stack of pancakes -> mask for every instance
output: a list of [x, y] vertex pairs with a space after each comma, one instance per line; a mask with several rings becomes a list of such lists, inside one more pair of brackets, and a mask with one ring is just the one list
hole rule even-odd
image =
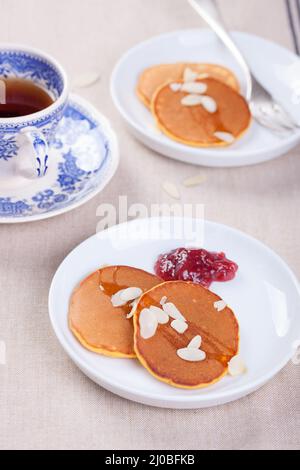
[[[69, 310], [69, 327], [82, 346], [94, 352], [116, 358], [135, 358], [156, 378], [176, 387], [192, 389], [204, 387], [213, 384], [227, 374], [229, 362], [239, 353], [239, 325], [233, 312], [219, 297], [203, 287], [189, 282], [178, 281], [164, 282], [156, 276], [139, 269], [125, 266], [109, 266], [98, 270], [82, 281], [72, 294]], [[127, 295], [135, 291], [139, 293], [139, 297], [135, 299]], [[157, 318], [155, 325], [153, 325], [153, 318]], [[125, 299], [122, 303], [122, 294]]]
[[[136, 91], [139, 98], [151, 111], [158, 127], [164, 134], [180, 143], [197, 147], [228, 146], [241, 137], [249, 127], [251, 122], [251, 113], [247, 102], [240, 93], [240, 87], [238, 81], [233, 73], [223, 66], [212, 64], [178, 63], [174, 64], [164, 64], [151, 67], [142, 72], [139, 78]], [[193, 82], [203, 84], [205, 91], [205, 97], [215, 104], [216, 110], [208, 110], [199, 103], [194, 105], [183, 106], [185, 96], [193, 94], [188, 85], [185, 91], [181, 90], [182, 86]]]

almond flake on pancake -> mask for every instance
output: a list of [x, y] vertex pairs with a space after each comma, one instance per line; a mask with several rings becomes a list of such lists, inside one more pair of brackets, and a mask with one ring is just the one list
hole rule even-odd
[[156, 317], [155, 314], [148, 309], [147, 310], [146, 308], [141, 311], [139, 319], [140, 331], [141, 337], [144, 339], [148, 339], [152, 338], [155, 334], [158, 326], [158, 322]]
[[192, 107], [202, 105], [203, 101], [203, 97], [199, 95], [194, 94], [190, 94], [188, 95], [187, 95], [181, 99], [181, 103], [183, 106]]
[[209, 78], [211, 76], [207, 73], [201, 73], [196, 77], [200, 80], [201, 80]]
[[130, 305], [132, 308], [130, 312], [126, 317], [127, 319], [131, 319], [134, 315], [136, 311], [139, 300], [140, 299], [135, 299]]
[[167, 181], [165, 181], [162, 186], [164, 191], [171, 197], [178, 200], [180, 199], [180, 193], [177, 187], [174, 183]]
[[171, 90], [176, 93], [177, 92], [181, 90], [182, 88], [182, 84], [180, 83], [172, 83], [169, 85]]
[[114, 294], [111, 298], [112, 305], [115, 307], [120, 307], [126, 305], [129, 301], [134, 300], [142, 295], [143, 291], [139, 288], [134, 287], [132, 288], [123, 289]]
[[177, 355], [182, 359], [191, 362], [198, 362], [202, 361], [206, 359], [206, 353], [200, 349], [202, 342], [202, 338], [200, 335], [196, 335], [191, 341], [186, 348], [184, 348], [177, 350]]
[[163, 297], [162, 298], [160, 302], [160, 305], [163, 306], [167, 301], [167, 297], [165, 296]]
[[143, 292], [142, 289], [141, 289], [137, 287], [130, 287], [121, 291], [120, 292], [120, 296], [122, 300], [129, 301], [135, 300], [135, 299], [140, 297], [141, 296]]
[[235, 377], [243, 374], [247, 372], [247, 369], [245, 364], [243, 360], [240, 355], [236, 355], [238, 356], [233, 357], [229, 363], [228, 364], [228, 371], [231, 376]]
[[192, 94], [202, 94], [206, 92], [208, 88], [208, 87], [205, 83], [197, 82], [186, 82], [188, 83], [184, 83], [181, 87], [181, 91], [186, 92]]
[[230, 133], [228, 132], [224, 132], [218, 131], [214, 133], [214, 136], [220, 140], [224, 142], [229, 143], [229, 144], [234, 142], [235, 141], [235, 137]]
[[156, 317], [159, 324], [167, 324], [169, 321], [169, 316], [168, 314], [164, 312], [164, 310], [158, 307], [154, 306], [150, 306], [150, 311], [154, 313]]
[[179, 310], [177, 308], [173, 303], [169, 302], [164, 304], [163, 307], [164, 312], [166, 312], [169, 316], [175, 320], [180, 320], [186, 322], [186, 320]]
[[196, 335], [191, 341], [187, 347], [187, 349], [200, 349], [202, 342], [202, 337], [200, 335]]
[[121, 299], [120, 292], [122, 291], [120, 291], [116, 293], [111, 297], [111, 301], [114, 308], [115, 306], [116, 308], [121, 307], [127, 304], [127, 301]]
[[178, 320], [173, 320], [171, 324], [171, 327], [180, 334], [182, 334], [188, 329], [188, 325], [185, 321], [177, 319]]
[[208, 96], [201, 96], [202, 100], [201, 103], [205, 110], [211, 114], [213, 114], [217, 111], [218, 107], [216, 102], [212, 97]]
[[182, 359], [189, 362], [200, 362], [205, 360], [206, 358], [206, 353], [203, 351], [199, 349], [192, 349], [185, 348], [177, 350], [177, 355]]
[[184, 78], [183, 76], [184, 82], [192, 82], [196, 81], [198, 77], [198, 73], [193, 71], [191, 68], [187, 67], [184, 71]]
[[214, 308], [219, 312], [220, 312], [227, 308], [227, 305], [225, 301], [223, 300], [219, 300], [221, 301], [216, 301], [214, 304]]

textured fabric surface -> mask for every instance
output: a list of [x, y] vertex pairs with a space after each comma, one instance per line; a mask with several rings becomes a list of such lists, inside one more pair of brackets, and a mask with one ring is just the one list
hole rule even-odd
[[[113, 181], [101, 194], [79, 209], [51, 220], [15, 226], [4, 225], [0, 227], [0, 340], [5, 341], [7, 350], [7, 365], [0, 365], [0, 449], [276, 449], [300, 448], [300, 399], [299, 392], [300, 366], [289, 365], [261, 390], [235, 403], [211, 409], [191, 411], [160, 410], [129, 402], [111, 394], [88, 380], [66, 356], [52, 332], [48, 317], [47, 299], [50, 282], [57, 267], [68, 253], [80, 242], [95, 232], [97, 220], [96, 209], [101, 202], [117, 204], [118, 195], [128, 195], [130, 203], [172, 202], [161, 188], [162, 180], [167, 179], [177, 182], [199, 170], [185, 164], [166, 159], [145, 148], [129, 135], [111, 101], [109, 93], [109, 77], [114, 64], [121, 54], [136, 43], [156, 34], [181, 28], [196, 27], [202, 23], [183, 0], [10, 0], [0, 0], [1, 21], [0, 42], [12, 41], [36, 46], [49, 52], [64, 64], [71, 78], [75, 78], [85, 70], [101, 72], [100, 83], [80, 92], [111, 119], [120, 139], [121, 151], [121, 165]], [[280, 254], [300, 277], [299, 196], [300, 161], [299, 147], [288, 155], [275, 161], [254, 167], [234, 169], [199, 169], [207, 178], [206, 183], [195, 189], [183, 189], [183, 202], [204, 203], [206, 217], [241, 229], [266, 243]], [[252, 32], [274, 40], [289, 48], [295, 48], [284, 0], [220, 0], [220, 5], [230, 28]]]

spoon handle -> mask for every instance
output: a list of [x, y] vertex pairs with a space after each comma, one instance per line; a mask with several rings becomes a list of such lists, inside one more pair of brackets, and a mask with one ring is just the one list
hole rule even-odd
[[187, 0], [193, 8], [211, 28], [225, 45], [234, 57], [239, 64], [244, 73], [246, 81], [246, 98], [250, 101], [252, 93], [252, 78], [250, 70], [248, 65], [242, 54], [231, 37], [224, 24], [217, 6], [215, 0]]

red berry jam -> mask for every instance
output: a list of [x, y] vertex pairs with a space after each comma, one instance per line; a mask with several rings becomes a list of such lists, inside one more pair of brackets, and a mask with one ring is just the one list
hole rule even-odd
[[166, 281], [172, 281], [177, 280], [190, 281], [208, 288], [214, 282], [226, 282], [234, 279], [238, 269], [238, 265], [232, 261], [226, 258], [225, 253], [221, 253], [209, 252], [203, 249], [191, 249], [179, 248], [168, 253], [160, 255], [155, 265], [155, 274]]

